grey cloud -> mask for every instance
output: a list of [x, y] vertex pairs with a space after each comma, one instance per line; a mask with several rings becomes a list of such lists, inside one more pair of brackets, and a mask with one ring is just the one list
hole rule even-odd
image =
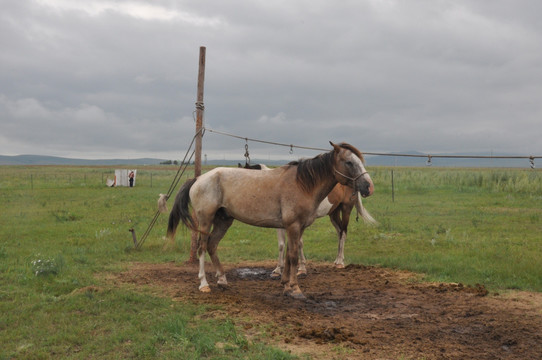
[[[242, 1], [210, 3], [198, 1], [98, 1], [82, 3], [57, 0], [2, 2], [3, 11], [0, 15], [0, 98], [1, 154], [13, 154], [46, 148], [53, 154], [100, 156], [109, 153], [175, 157], [187, 147], [195, 131], [192, 116], [196, 94], [198, 50], [201, 45], [208, 47], [205, 90], [206, 123], [209, 127], [247, 137], [326, 148], [329, 141], [349, 141], [367, 151], [393, 151], [412, 150], [438, 152], [497, 150], [503, 152], [542, 153], [542, 144], [537, 137], [541, 130], [542, 52], [540, 45], [542, 27], [536, 16], [542, 9], [538, 1], [496, 2], [462, 1], [352, 1], [333, 3], [325, 1], [265, 2]], [[203, 151], [210, 154], [238, 153], [243, 141], [207, 133]], [[272, 148], [254, 144], [254, 150], [271, 154]]]

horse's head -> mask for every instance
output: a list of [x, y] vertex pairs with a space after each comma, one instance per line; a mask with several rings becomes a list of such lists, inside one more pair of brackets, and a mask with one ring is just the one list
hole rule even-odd
[[334, 174], [337, 181], [342, 184], [352, 187], [357, 192], [358, 190], [363, 197], [369, 197], [374, 191], [374, 185], [371, 178], [365, 169], [363, 156], [360, 151], [351, 145], [345, 143], [335, 144], [330, 142], [334, 149], [333, 159], [334, 163]]

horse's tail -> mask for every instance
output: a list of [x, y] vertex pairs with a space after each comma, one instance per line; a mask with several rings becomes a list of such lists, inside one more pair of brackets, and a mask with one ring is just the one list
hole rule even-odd
[[169, 238], [173, 238], [175, 234], [178, 225], [181, 220], [188, 228], [194, 230], [197, 228], [196, 223], [190, 213], [189, 208], [190, 201], [189, 192], [194, 183], [196, 182], [197, 178], [189, 180], [183, 184], [178, 193], [169, 216], [167, 235]]
[[378, 223], [363, 206], [361, 198], [361, 194], [358, 192], [357, 194], [358, 200], [355, 205], [358, 213], [367, 224], [374, 225], [378, 225]]

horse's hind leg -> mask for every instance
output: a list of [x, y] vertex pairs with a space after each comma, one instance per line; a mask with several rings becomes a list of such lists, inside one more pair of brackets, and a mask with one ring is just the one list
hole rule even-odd
[[286, 231], [283, 229], [277, 229], [278, 248], [279, 250], [278, 262], [277, 266], [273, 271], [270, 276], [274, 279], [277, 279], [281, 277], [283, 269], [284, 269], [284, 253], [286, 237]]
[[[270, 275], [272, 279], [277, 279], [281, 277], [284, 266], [284, 254], [286, 238], [286, 231], [283, 229], [277, 229], [277, 233], [279, 253], [278, 262], [277, 266]], [[306, 276], [307, 272], [306, 267], [306, 259], [304, 255], [303, 248], [303, 238], [301, 237], [299, 242], [299, 246], [300, 258], [301, 262], [297, 271], [297, 276]]]
[[198, 255], [199, 257], [199, 269], [198, 278], [200, 279], [200, 283], [199, 290], [202, 292], [210, 292], [211, 290], [207, 281], [205, 271], [205, 255], [207, 248], [207, 243], [209, 235], [204, 234], [200, 232], [199, 239]]
[[216, 275], [218, 278], [218, 282], [217, 282], [219, 286], [227, 286], [227, 281], [224, 269], [217, 255], [217, 250], [218, 244], [232, 224], [234, 219], [228, 216], [223, 210], [219, 210], [215, 216], [213, 223], [213, 229], [209, 237], [207, 250], [209, 254], [216, 271]]
[[347, 235], [347, 230], [349, 221], [350, 213], [352, 209], [352, 206], [347, 206], [343, 205], [335, 210], [330, 216], [331, 221], [337, 232], [338, 238], [338, 247], [337, 256], [334, 262], [334, 266], [337, 268], [345, 268], [344, 259], [344, 251], [345, 243]]
[[307, 275], [306, 264], [306, 260], [303, 249], [304, 241], [303, 243], [303, 238], [301, 235], [299, 242], [299, 249], [300, 263], [297, 272], [297, 276], [300, 277], [304, 277]]
[[198, 246], [199, 268], [198, 278], [200, 279], [200, 283], [199, 290], [202, 292], [210, 292], [211, 290], [208, 283], [206, 278], [205, 267], [205, 253], [207, 252], [209, 239], [209, 232], [212, 224], [201, 216], [198, 219], [199, 229]]

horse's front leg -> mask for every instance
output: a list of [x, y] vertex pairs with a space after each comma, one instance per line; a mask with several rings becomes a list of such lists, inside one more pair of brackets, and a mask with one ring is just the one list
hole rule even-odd
[[298, 259], [299, 254], [298, 250], [299, 246], [299, 240], [302, 234], [302, 231], [299, 225], [293, 224], [286, 229], [288, 237], [287, 256], [284, 271], [282, 277], [282, 282], [284, 285], [284, 293], [298, 299], [304, 299], [305, 297], [299, 288], [297, 275]]
[[278, 248], [279, 252], [278, 261], [277, 267], [275, 268], [271, 274], [271, 278], [276, 279], [280, 278], [282, 274], [282, 270], [284, 269], [284, 251], [285, 245], [286, 231], [283, 229], [277, 229]]

